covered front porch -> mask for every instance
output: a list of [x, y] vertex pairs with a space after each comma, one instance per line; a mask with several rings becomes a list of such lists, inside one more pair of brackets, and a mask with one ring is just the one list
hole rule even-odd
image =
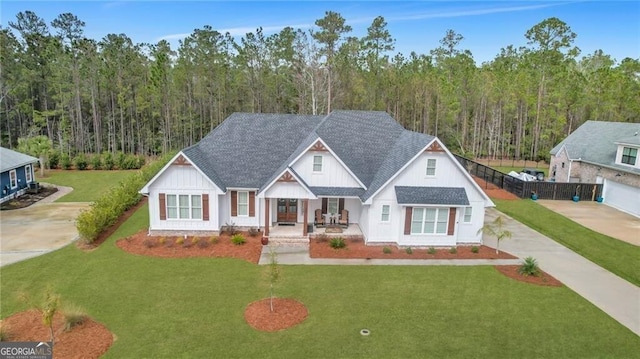
[[[308, 224], [307, 233], [304, 237], [308, 237], [314, 235], [321, 235], [325, 234], [329, 236], [362, 236], [363, 234], [358, 224], [357, 223], [353, 223], [346, 226], [329, 225], [327, 226], [313, 226], [309, 228]], [[301, 237], [303, 232], [303, 224], [299, 223], [284, 225], [279, 225], [276, 223], [269, 229], [269, 237]]]

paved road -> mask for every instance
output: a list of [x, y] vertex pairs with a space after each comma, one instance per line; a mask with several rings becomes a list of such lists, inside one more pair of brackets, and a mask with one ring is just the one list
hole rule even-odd
[[35, 204], [22, 209], [0, 211], [0, 267], [46, 253], [62, 247], [70, 243], [77, 238], [77, 231], [75, 227], [75, 219], [81, 210], [88, 208], [89, 203], [51, 203], [56, 199], [69, 192], [72, 188], [64, 187], [59, 187], [59, 191]]
[[640, 218], [631, 215], [604, 204], [592, 201], [580, 201], [580, 202], [552, 200], [538, 200], [538, 203], [592, 230], [635, 245], [640, 247]]

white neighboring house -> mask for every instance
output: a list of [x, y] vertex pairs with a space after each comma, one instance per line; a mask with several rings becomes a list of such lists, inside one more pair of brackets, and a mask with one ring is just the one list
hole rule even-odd
[[393, 243], [415, 246], [450, 246], [460, 244], [481, 243], [482, 235], [477, 233], [484, 223], [485, 208], [495, 206], [460, 164], [436, 137], [406, 130], [385, 112], [361, 111], [335, 111], [326, 116], [234, 113], [198, 143], [179, 152], [140, 192], [149, 197], [150, 231], [218, 231], [226, 224], [232, 223], [242, 227], [260, 227], [268, 237], [270, 228], [281, 223], [302, 223], [300, 236], [307, 236], [308, 224], [315, 223], [317, 209], [325, 215], [346, 213], [349, 226], [357, 226], [368, 243]]
[[636, 123], [608, 122], [600, 121], [587, 121], [551, 150], [550, 173], [551, 179], [560, 182], [603, 183], [603, 202], [611, 206], [640, 218], [640, 124]]

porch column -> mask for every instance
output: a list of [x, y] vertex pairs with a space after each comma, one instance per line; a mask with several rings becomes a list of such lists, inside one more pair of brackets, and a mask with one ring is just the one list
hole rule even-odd
[[265, 222], [264, 235], [267, 236], [269, 235], [270, 219], [270, 200], [269, 198], [265, 198]]
[[303, 236], [307, 236], [308, 234], [308, 199], [303, 199], [303, 212], [304, 210], [303, 216], [304, 220], [303, 221]]

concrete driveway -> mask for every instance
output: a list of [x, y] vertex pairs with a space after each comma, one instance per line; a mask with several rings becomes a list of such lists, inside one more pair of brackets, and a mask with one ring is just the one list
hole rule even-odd
[[0, 267], [46, 253], [62, 247], [74, 241], [78, 235], [75, 225], [75, 219], [82, 210], [89, 207], [89, 203], [51, 203], [56, 199], [70, 191], [71, 188], [59, 188], [59, 192], [31, 206], [21, 209], [0, 211]]
[[640, 219], [636, 217], [601, 203], [590, 201], [580, 201], [580, 202], [553, 200], [538, 200], [537, 202], [546, 207], [592, 230], [635, 245], [640, 247]]

